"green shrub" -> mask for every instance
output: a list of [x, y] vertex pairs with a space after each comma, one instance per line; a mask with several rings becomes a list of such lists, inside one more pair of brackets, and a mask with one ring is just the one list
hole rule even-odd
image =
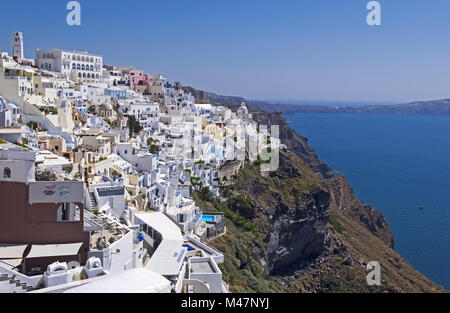
[[339, 223], [334, 215], [330, 215], [329, 220], [329, 222], [338, 233], [342, 233], [344, 229], [343, 230], [343, 226]]
[[325, 271], [321, 279], [321, 292], [326, 293], [339, 293], [341, 289], [341, 280], [337, 277]]

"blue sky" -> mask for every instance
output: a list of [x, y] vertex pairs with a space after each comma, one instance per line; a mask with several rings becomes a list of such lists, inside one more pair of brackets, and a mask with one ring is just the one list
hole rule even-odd
[[19, 8], [14, 1], [2, 1], [2, 18], [0, 22], [0, 50], [10, 51], [12, 32], [18, 30], [24, 32], [26, 57], [34, 58], [35, 49], [58, 48], [87, 51], [104, 55], [104, 64], [136, 66], [152, 73], [163, 73], [170, 79], [180, 81], [184, 84], [221, 94], [242, 96], [252, 99], [327, 100], [369, 102], [397, 102], [450, 98], [450, 0], [382, 0], [382, 27], [368, 26], [366, 20], [368, 0], [196, 0], [146, 1], [80, 0], [82, 8], [82, 26], [72, 28], [66, 24], [66, 0], [27, 1]]

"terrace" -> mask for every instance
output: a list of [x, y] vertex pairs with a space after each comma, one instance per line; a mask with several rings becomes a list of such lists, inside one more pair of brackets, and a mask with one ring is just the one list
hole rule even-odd
[[91, 238], [90, 245], [91, 251], [102, 251], [121, 239], [131, 231], [131, 229], [121, 223], [121, 222], [114, 218], [101, 213], [97, 215], [90, 213], [88, 215], [90, 222], [93, 222], [97, 227], [91, 234]]

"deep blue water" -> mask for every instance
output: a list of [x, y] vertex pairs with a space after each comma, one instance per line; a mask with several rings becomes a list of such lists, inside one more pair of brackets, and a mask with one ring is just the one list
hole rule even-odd
[[[395, 249], [416, 268], [432, 280], [450, 291], [450, 117], [378, 115], [326, 114], [300, 114], [286, 116], [292, 127], [300, 134], [307, 137], [311, 146], [315, 149], [322, 161], [328, 164], [337, 172], [347, 176], [359, 199], [371, 205], [384, 214], [394, 234], [395, 240]], [[418, 208], [422, 205], [426, 208], [422, 211]]]

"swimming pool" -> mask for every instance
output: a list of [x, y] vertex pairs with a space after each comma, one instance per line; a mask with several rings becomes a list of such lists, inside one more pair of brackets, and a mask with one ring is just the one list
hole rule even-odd
[[188, 244], [184, 244], [183, 247], [187, 248], [187, 250], [188, 252], [193, 251], [197, 250], [196, 249], [192, 247], [192, 246]]
[[208, 215], [204, 215], [202, 219], [204, 223], [205, 222], [215, 222], [215, 216]]

